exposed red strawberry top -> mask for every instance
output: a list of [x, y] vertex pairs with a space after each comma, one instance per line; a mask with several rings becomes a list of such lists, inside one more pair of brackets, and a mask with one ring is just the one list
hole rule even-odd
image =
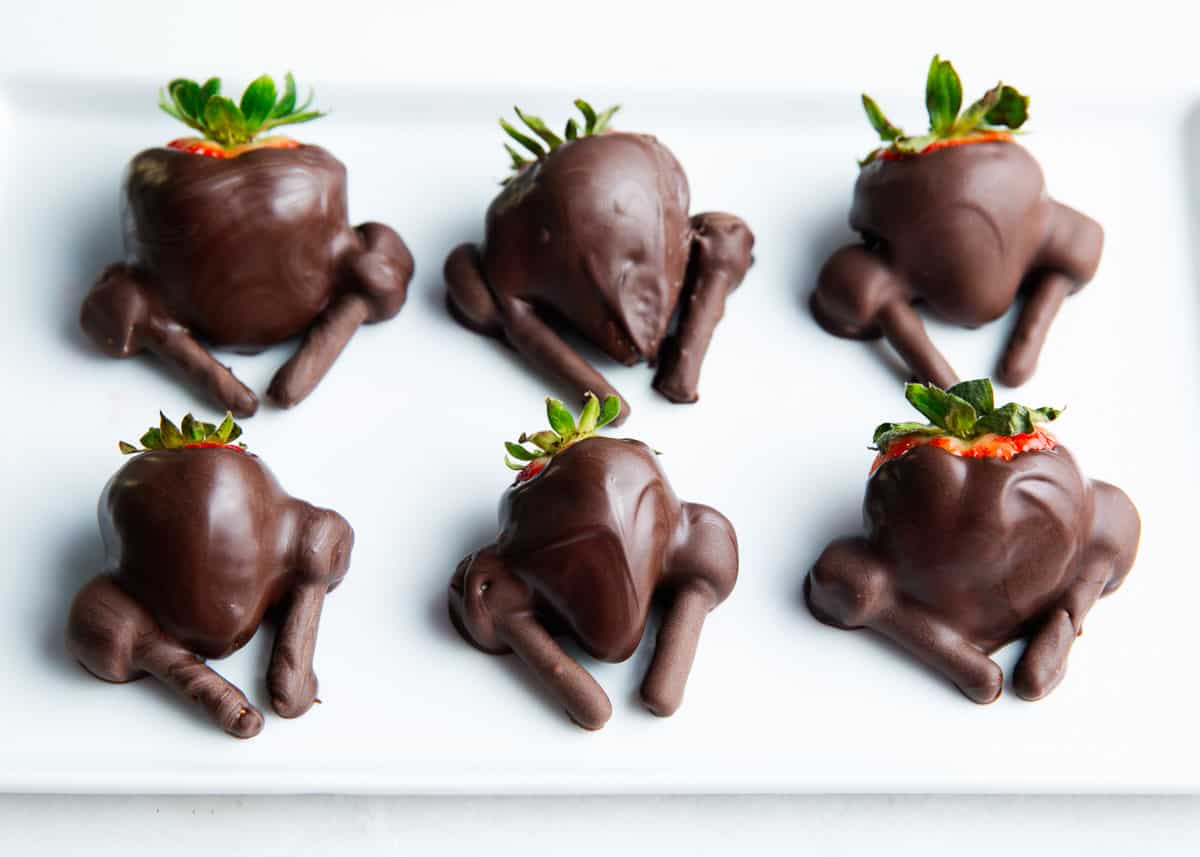
[[972, 136], [935, 140], [916, 153], [905, 152], [890, 148], [882, 149], [878, 155], [879, 159], [891, 161], [904, 159], [930, 153], [941, 149], [968, 144], [988, 142], [1010, 142], [1014, 139], [1011, 133], [1004, 131], [987, 131], [989, 132], [978, 133]]
[[160, 425], [151, 427], [140, 438], [141, 448], [120, 440], [118, 446], [123, 455], [134, 454], [153, 450], [195, 448], [231, 449], [246, 453], [245, 443], [234, 443], [242, 433], [241, 427], [234, 421], [231, 413], [227, 412], [221, 424], [196, 421], [190, 413], [186, 414], [178, 427], [160, 411]]
[[[561, 401], [548, 397], [546, 401], [547, 415], [551, 429], [528, 434], [522, 433], [516, 442], [506, 442], [505, 447], [511, 458], [505, 456], [505, 463], [509, 468], [518, 472], [515, 481], [516, 485], [536, 477], [550, 461], [552, 457], [573, 444], [594, 435], [596, 431], [616, 418], [620, 411], [620, 400], [615, 396], [607, 396], [602, 405], [594, 393], [588, 392], [585, 396], [585, 403], [577, 422]], [[531, 450], [523, 445], [527, 443], [533, 444], [537, 449]]]
[[238, 102], [221, 95], [221, 80], [213, 77], [202, 84], [186, 79], [174, 79], [160, 94], [159, 105], [162, 110], [204, 136], [174, 139], [167, 147], [199, 155], [218, 158], [233, 158], [257, 148], [295, 148], [300, 144], [288, 137], [274, 136], [257, 139], [258, 135], [280, 126], [308, 122], [325, 114], [307, 109], [312, 100], [312, 91], [302, 105], [296, 105], [296, 87], [293, 75], [289, 71], [285, 77], [285, 89], [279, 96], [271, 76], [263, 75], [249, 84]]
[[970, 458], [995, 458], [1006, 461], [1023, 452], [1050, 450], [1057, 446], [1056, 438], [1042, 428], [1036, 428], [1031, 432], [1008, 436], [989, 433], [968, 441], [951, 436], [910, 435], [897, 438], [888, 445], [887, 449], [878, 453], [871, 466], [870, 473], [874, 473], [884, 462], [898, 457], [919, 446], [935, 446], [953, 455]]
[[229, 449], [240, 452], [245, 453], [246, 449], [244, 445], [234, 444], [227, 444], [215, 442], [193, 442], [193, 443], [184, 443], [183, 448], [218, 448]]
[[198, 155], [222, 159], [231, 159], [250, 151], [266, 148], [288, 149], [300, 147], [300, 143], [291, 138], [282, 136], [272, 136], [243, 145], [227, 147], [210, 140], [193, 137], [175, 139], [168, 143], [167, 147]]
[[919, 411], [929, 419], [930, 423], [883, 423], [875, 430], [873, 447], [878, 453], [869, 471], [873, 475], [882, 464], [919, 446], [935, 446], [953, 455], [974, 458], [994, 458], [1007, 461], [1024, 452], [1054, 449], [1058, 441], [1037, 424], [1055, 420], [1062, 411], [1047, 407], [1031, 409], [1013, 402], [999, 407], [994, 406], [994, 394], [990, 379], [980, 379], [958, 383], [944, 391], [934, 385], [908, 384], [905, 391], [906, 398]]
[[864, 93], [861, 101], [868, 118], [884, 145], [871, 152], [860, 164], [864, 166], [877, 159], [896, 160], [927, 153], [943, 148], [971, 143], [1011, 141], [1011, 131], [1020, 128], [1028, 118], [1028, 98], [1009, 85], [999, 83], [963, 111], [961, 82], [951, 63], [935, 55], [930, 65], [926, 86], [926, 105], [931, 128], [922, 135], [909, 135], [888, 120], [874, 100]]

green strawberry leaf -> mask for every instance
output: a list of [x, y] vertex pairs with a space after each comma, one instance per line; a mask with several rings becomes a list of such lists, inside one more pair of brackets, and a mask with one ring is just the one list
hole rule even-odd
[[505, 442], [505, 446], [508, 452], [516, 459], [527, 462], [534, 460], [539, 457], [537, 453], [531, 452], [522, 446], [512, 442]]
[[506, 456], [505, 459], [505, 465], [510, 469], [516, 471], [520, 471], [524, 469], [525, 465], [513, 461]]
[[501, 117], [499, 123], [503, 130], [513, 139], [532, 153], [538, 159], [543, 158], [546, 153], [542, 146], [530, 137], [517, 130], [513, 125]]
[[567, 121], [565, 128], [565, 136], [567, 140], [575, 140], [579, 135], [579, 125], [573, 117]]
[[1022, 94], [1013, 87], [1005, 85], [1001, 88], [998, 103], [987, 112], [986, 120], [989, 125], [1007, 127], [1014, 130], [1020, 128], [1026, 121], [1028, 117], [1028, 111], [1029, 97]]
[[998, 83], [997, 86], [989, 90], [979, 99], [967, 108], [958, 119], [955, 125], [955, 133], [962, 135], [972, 132], [985, 122], [989, 113], [999, 102], [1003, 85]]
[[600, 415], [597, 424], [597, 428], [607, 425], [617, 418], [621, 409], [620, 401], [618, 397], [614, 395], [608, 395], [603, 402]]
[[161, 432], [158, 427], [153, 427], [143, 434], [139, 441], [144, 448], [148, 450], [164, 448]]
[[990, 379], [977, 379], [958, 383], [948, 388], [946, 392], [970, 403], [979, 414], [986, 414], [994, 409], [994, 392]]
[[568, 439], [574, 436], [576, 432], [575, 420], [560, 400], [547, 397], [546, 401], [547, 415], [550, 426], [561, 438]]
[[295, 80], [293, 75], [290, 71], [285, 74], [285, 87], [283, 95], [278, 101], [270, 112], [268, 118], [280, 118], [290, 114], [295, 106], [296, 98], [296, 89]]
[[597, 116], [590, 104], [582, 99], [575, 99], [574, 104], [584, 117], [585, 121], [585, 135], [593, 135], [596, 126]]
[[578, 434], [592, 434], [596, 429], [600, 411], [600, 403], [596, 396], [589, 391], [585, 396], [585, 404], [580, 414], [578, 425]]
[[223, 96], [215, 96], [205, 105], [203, 119], [207, 136], [224, 146], [238, 145], [246, 142], [250, 139], [245, 119], [239, 107], [231, 100]]
[[1031, 409], [1019, 404], [1009, 403], [985, 415], [979, 420], [978, 429], [980, 433], [992, 433], [1009, 436], [1032, 432], [1038, 422], [1054, 421], [1060, 414], [1060, 410], [1051, 408]]
[[926, 84], [926, 105], [932, 130], [940, 134], [951, 130], [962, 106], [962, 90], [960, 78], [950, 62], [941, 60], [936, 54], [931, 62]]
[[231, 412], [227, 412], [220, 425], [216, 428], [215, 433], [219, 441], [223, 443], [229, 443], [233, 438], [232, 434], [234, 427], [234, 423]]
[[557, 433], [549, 430], [541, 430], [530, 435], [522, 434], [517, 441], [521, 443], [529, 442], [533, 443], [545, 452], [553, 451], [559, 445], [561, 438]]
[[177, 426], [167, 418], [160, 411], [160, 430], [163, 447], [167, 449], [174, 449], [182, 447], [184, 443], [184, 439]]
[[598, 135], [608, 130], [611, 119], [616, 112], [620, 109], [620, 105], [614, 105], [597, 115], [596, 121], [591, 134]]
[[139, 452], [138, 448], [124, 441], [119, 441], [118, 444], [119, 451], [124, 455], [133, 454]]
[[869, 121], [884, 142], [891, 142], [904, 135], [903, 131], [891, 123], [882, 112], [874, 100], [864, 93], [862, 97], [863, 106]]
[[239, 107], [240, 111], [244, 117], [248, 132], [252, 135], [256, 133], [266, 119], [271, 115], [276, 102], [276, 87], [271, 77], [263, 74], [248, 85], [242, 96]]
[[514, 110], [523, 123], [542, 139], [551, 150], [563, 144], [563, 139], [548, 128], [542, 119], [536, 116], [523, 113], [519, 107], [514, 106]]

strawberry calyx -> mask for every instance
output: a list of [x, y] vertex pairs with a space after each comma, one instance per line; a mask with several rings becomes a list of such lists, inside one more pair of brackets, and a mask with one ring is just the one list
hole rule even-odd
[[523, 112], [519, 107], [513, 106], [518, 119], [539, 139], [530, 136], [503, 118], [498, 119], [500, 126], [509, 137], [533, 155], [532, 159], [505, 142], [504, 147], [510, 156], [514, 176], [510, 176], [501, 183], [508, 184], [516, 174], [532, 163], [541, 160], [566, 142], [583, 137], [599, 135], [608, 131], [612, 116], [620, 109], [620, 105], [614, 105], [598, 113], [590, 104], [582, 99], [576, 99], [573, 103], [583, 116], [583, 126], [574, 118], [568, 119], [562, 137], [552, 131], [541, 118]]
[[299, 147], [300, 143], [292, 138], [279, 135], [274, 135], [244, 144], [227, 147], [213, 141], [195, 137], [178, 138], [169, 142], [166, 147], [189, 153], [221, 159], [235, 158], [249, 151], [260, 149], [290, 149]]
[[922, 135], [909, 135], [888, 120], [874, 100], [864, 92], [862, 103], [868, 119], [884, 144], [867, 155], [859, 164], [863, 167], [877, 159], [892, 160], [929, 153], [949, 146], [980, 142], [1011, 142], [1012, 136], [1027, 120], [1029, 98], [1013, 87], [1000, 82], [963, 111], [961, 80], [950, 62], [935, 55], [931, 61], [926, 84], [926, 106], [930, 121], [930, 129]]
[[[560, 400], [546, 397], [547, 416], [551, 428], [530, 434], [522, 433], [516, 442], [505, 442], [506, 451], [505, 464], [511, 470], [518, 471], [515, 483], [526, 482], [539, 474], [554, 456], [574, 444], [595, 434], [598, 429], [613, 421], [620, 412], [620, 400], [614, 395], [607, 396], [602, 403], [592, 392], [585, 393], [585, 402], [577, 421]], [[526, 448], [527, 443], [533, 445], [534, 449]]]
[[870, 471], [873, 475], [883, 463], [920, 446], [935, 446], [952, 455], [974, 458], [994, 458], [1007, 461], [1024, 452], [1054, 449], [1058, 442], [1039, 425], [1055, 420], [1063, 410], [1047, 407], [1033, 409], [1013, 402], [995, 407], [993, 386], [988, 378], [961, 382], [945, 390], [931, 384], [907, 384], [905, 390], [906, 399], [931, 422], [926, 423], [906, 422], [881, 424], [876, 428], [871, 448], [878, 452]]
[[242, 435], [242, 429], [233, 419], [232, 413], [228, 411], [220, 424], [197, 421], [190, 413], [185, 414], [178, 427], [161, 412], [159, 426], [153, 426], [144, 433], [139, 440], [141, 447], [137, 447], [124, 441], [117, 442], [119, 450], [126, 455], [152, 451], [192, 448], [226, 448], [246, 453], [246, 444], [234, 442]]
[[[174, 141], [170, 147], [212, 157], [235, 157], [245, 151], [258, 135], [280, 126], [307, 122], [322, 117], [324, 113], [308, 109], [313, 97], [311, 90], [306, 100], [297, 106], [296, 84], [292, 73], [285, 74], [284, 92], [279, 96], [274, 80], [266, 74], [249, 83], [238, 103], [222, 95], [220, 78], [210, 78], [202, 84], [188, 79], [174, 79], [159, 93], [159, 108], [203, 135], [199, 143]], [[298, 144], [285, 138], [277, 138], [287, 142], [271, 143], [266, 139], [259, 142], [263, 146], [289, 148]]]

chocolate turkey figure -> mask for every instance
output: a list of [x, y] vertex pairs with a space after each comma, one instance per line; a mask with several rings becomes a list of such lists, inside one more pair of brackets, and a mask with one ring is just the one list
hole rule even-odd
[[842, 628], [869, 628], [883, 634], [950, 679], [972, 701], [989, 704], [1001, 694], [1002, 670], [988, 655], [1013, 639], [1028, 638], [1012, 682], [1019, 696], [1033, 701], [1047, 695], [1064, 677], [1070, 649], [1095, 601], [1119, 587], [1134, 562], [1140, 534], [1139, 516], [1126, 494], [1112, 485], [1084, 477], [1071, 454], [1040, 425], [1059, 416], [1054, 408], [1030, 409], [1014, 403], [995, 408], [989, 380], [965, 381], [945, 391], [933, 386], [907, 385], [907, 398], [931, 423], [885, 423], [876, 430], [874, 443], [879, 452], [867, 484], [863, 508], [866, 536], [842, 538], [827, 546], [806, 580], [807, 601], [818, 620]]
[[130, 162], [124, 184], [126, 261], [108, 267], [82, 303], [81, 325], [103, 352], [118, 358], [148, 351], [177, 366], [215, 401], [238, 416], [250, 416], [258, 407], [257, 396], [211, 355], [200, 341], [249, 353], [303, 334], [298, 351], [276, 372], [267, 395], [279, 406], [292, 406], [313, 391], [361, 323], [387, 320], [400, 312], [413, 271], [413, 258], [401, 238], [386, 225], [368, 222], [352, 228], [347, 221], [346, 167], [324, 149], [280, 136], [256, 137], [276, 127], [315, 119], [323, 114], [296, 105], [295, 83], [290, 73], [280, 97], [269, 76], [250, 83], [239, 105], [220, 95], [220, 81], [172, 80], [160, 105], [163, 110], [203, 134], [204, 138], [185, 138], [141, 152]]
[[571, 635], [590, 656], [613, 663], [628, 660], [641, 642], [653, 598], [662, 597], [667, 605], [651, 664], [640, 690], [645, 705], [656, 714], [667, 717], [679, 708], [706, 615], [730, 594], [738, 574], [738, 541], [729, 520], [708, 506], [680, 501], [674, 494], [653, 450], [640, 441], [594, 436], [595, 430], [616, 418], [621, 404], [614, 395], [600, 402], [588, 392], [578, 424], [558, 400], [546, 400], [551, 428], [505, 445], [520, 472], [501, 500], [498, 539], [461, 561], [449, 586], [449, 607], [454, 624], [468, 641], [489, 654], [517, 653], [579, 725], [587, 729], [600, 729], [611, 716], [611, 704], [602, 687], [553, 639], [557, 635]]
[[885, 336], [918, 379], [949, 387], [958, 380], [954, 370], [930, 341], [913, 304], [925, 304], [937, 317], [972, 329], [1002, 316], [1022, 292], [1025, 302], [996, 374], [1001, 382], [1015, 387], [1031, 378], [1050, 326], [1065, 297], [1092, 279], [1099, 264], [1104, 232], [1094, 220], [1048, 197], [1041, 167], [1010, 133], [1026, 121], [1028, 98], [1000, 83], [960, 114], [963, 90], [953, 66], [935, 56], [929, 71], [926, 98], [932, 129], [922, 136], [908, 136], [890, 123], [867, 95], [862, 96], [866, 113], [885, 145], [871, 153], [862, 164], [855, 188], [849, 223], [863, 241], [838, 250], [824, 265], [811, 298], [812, 313], [825, 330], [840, 337], [870, 339]]
[[197, 422], [188, 414], [178, 427], [165, 418], [141, 438], [142, 450], [122, 442], [121, 450], [132, 457], [110, 480], [101, 494], [98, 513], [106, 554], [104, 571], [81, 589], [70, 610], [66, 637], [70, 651], [93, 675], [110, 682], [129, 682], [151, 674], [200, 707], [225, 731], [239, 738], [251, 738], [263, 728], [263, 717], [244, 694], [203, 662], [231, 654], [251, 640], [268, 610], [278, 612], [280, 621], [266, 681], [273, 709], [284, 718], [305, 713], [316, 700], [317, 682], [312, 663], [324, 597], [346, 577], [354, 533], [344, 517], [287, 495], [262, 460], [234, 443], [240, 432], [229, 413], [220, 425]]
[[[501, 119], [505, 131], [535, 156], [531, 161], [508, 146], [516, 172], [488, 208], [484, 246], [464, 244], [452, 251], [445, 263], [448, 307], [467, 328], [503, 340], [541, 369], [561, 379], [581, 397], [588, 391], [617, 396], [613, 387], [551, 327], [563, 319], [611, 358], [628, 366], [644, 361], [657, 366], [654, 387], [673, 402], [696, 402], [701, 365], [729, 293], [740, 284], [752, 261], [753, 234], [739, 217], [723, 213], [688, 214], [690, 199], [687, 177], [672, 153], [653, 136], [607, 130], [615, 107], [599, 114], [579, 99], [584, 125], [570, 119], [561, 138], [536, 117], [516, 112], [540, 142]], [[628, 417], [628, 404], [623, 401], [617, 423]], [[668, 332], [678, 312], [678, 329]]]

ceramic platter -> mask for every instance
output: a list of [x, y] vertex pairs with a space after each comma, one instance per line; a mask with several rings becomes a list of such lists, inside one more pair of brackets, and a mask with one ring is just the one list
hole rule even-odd
[[[463, 793], [798, 792], [1200, 790], [1193, 608], [1200, 600], [1194, 549], [1200, 398], [1194, 393], [1200, 326], [1183, 127], [1172, 104], [1102, 111], [1086, 98], [1043, 96], [1027, 145], [1043, 164], [1053, 195], [1104, 223], [1109, 237], [1098, 277], [1063, 307], [1034, 380], [1020, 391], [1019, 400], [1069, 406], [1056, 431], [1090, 475], [1121, 485], [1140, 507], [1144, 525], [1140, 557], [1123, 590], [1094, 609], [1063, 685], [1042, 703], [1023, 703], [1010, 690], [991, 707], [974, 706], [945, 681], [867, 633], [842, 633], [816, 623], [801, 604], [801, 578], [829, 538], [856, 530], [873, 426], [906, 415], [899, 368], [886, 349], [827, 337], [812, 321], [804, 303], [821, 261], [844, 240], [851, 182], [871, 136], [853, 93], [785, 98], [748, 92], [713, 95], [702, 115], [668, 92], [585, 93], [596, 103], [623, 99], [618, 127], [656, 132], [690, 173], [695, 211], [718, 208], [740, 213], [757, 233], [756, 265], [729, 304], [704, 368], [700, 404], [673, 406], [652, 392], [646, 367], [622, 368], [587, 352], [632, 403], [634, 417], [619, 431], [658, 447], [679, 496], [719, 507], [738, 527], [742, 575], [732, 598], [709, 618], [682, 711], [665, 721], [642, 710], [636, 693], [653, 640], [627, 664], [585, 663], [611, 695], [615, 714], [599, 734], [576, 729], [514, 658], [487, 657], [463, 643], [446, 617], [445, 586], [458, 559], [494, 536], [496, 501], [509, 480], [500, 442], [543, 422], [542, 396], [558, 390], [501, 347], [456, 326], [443, 307], [442, 259], [458, 241], [481, 238], [483, 213], [506, 167], [495, 117], [515, 101], [546, 117], [564, 117], [575, 92], [444, 93], [317, 86], [336, 113], [298, 135], [327, 147], [348, 165], [352, 219], [392, 223], [414, 250], [418, 272], [397, 320], [361, 330], [313, 396], [291, 412], [266, 407], [246, 424], [246, 439], [295, 495], [342, 511], [358, 532], [350, 577], [326, 604], [316, 659], [323, 703], [295, 722], [269, 714], [262, 735], [246, 743], [230, 739], [152, 680], [118, 687], [94, 680], [68, 657], [61, 638], [68, 601], [102, 562], [94, 502], [120, 460], [115, 441], [134, 438], [158, 412], [213, 411], [154, 361], [102, 358], [77, 330], [78, 302], [102, 266], [120, 257], [118, 181], [131, 154], [178, 134], [153, 105], [156, 83], [37, 84], [16, 79], [0, 89], [0, 218], [5, 236], [5, 335], [0, 341], [7, 407], [0, 545], [0, 670], [8, 696], [0, 711], [0, 789], [15, 791]], [[932, 335], [964, 377], [991, 373], [1012, 316], [972, 333], [933, 324]], [[268, 711], [264, 680], [271, 633], [215, 666]], [[261, 392], [291, 344], [254, 356], [222, 355], [242, 379]], [[1014, 645], [997, 656], [1008, 672], [1020, 651]], [[887, 99], [919, 109], [909, 92]]]

